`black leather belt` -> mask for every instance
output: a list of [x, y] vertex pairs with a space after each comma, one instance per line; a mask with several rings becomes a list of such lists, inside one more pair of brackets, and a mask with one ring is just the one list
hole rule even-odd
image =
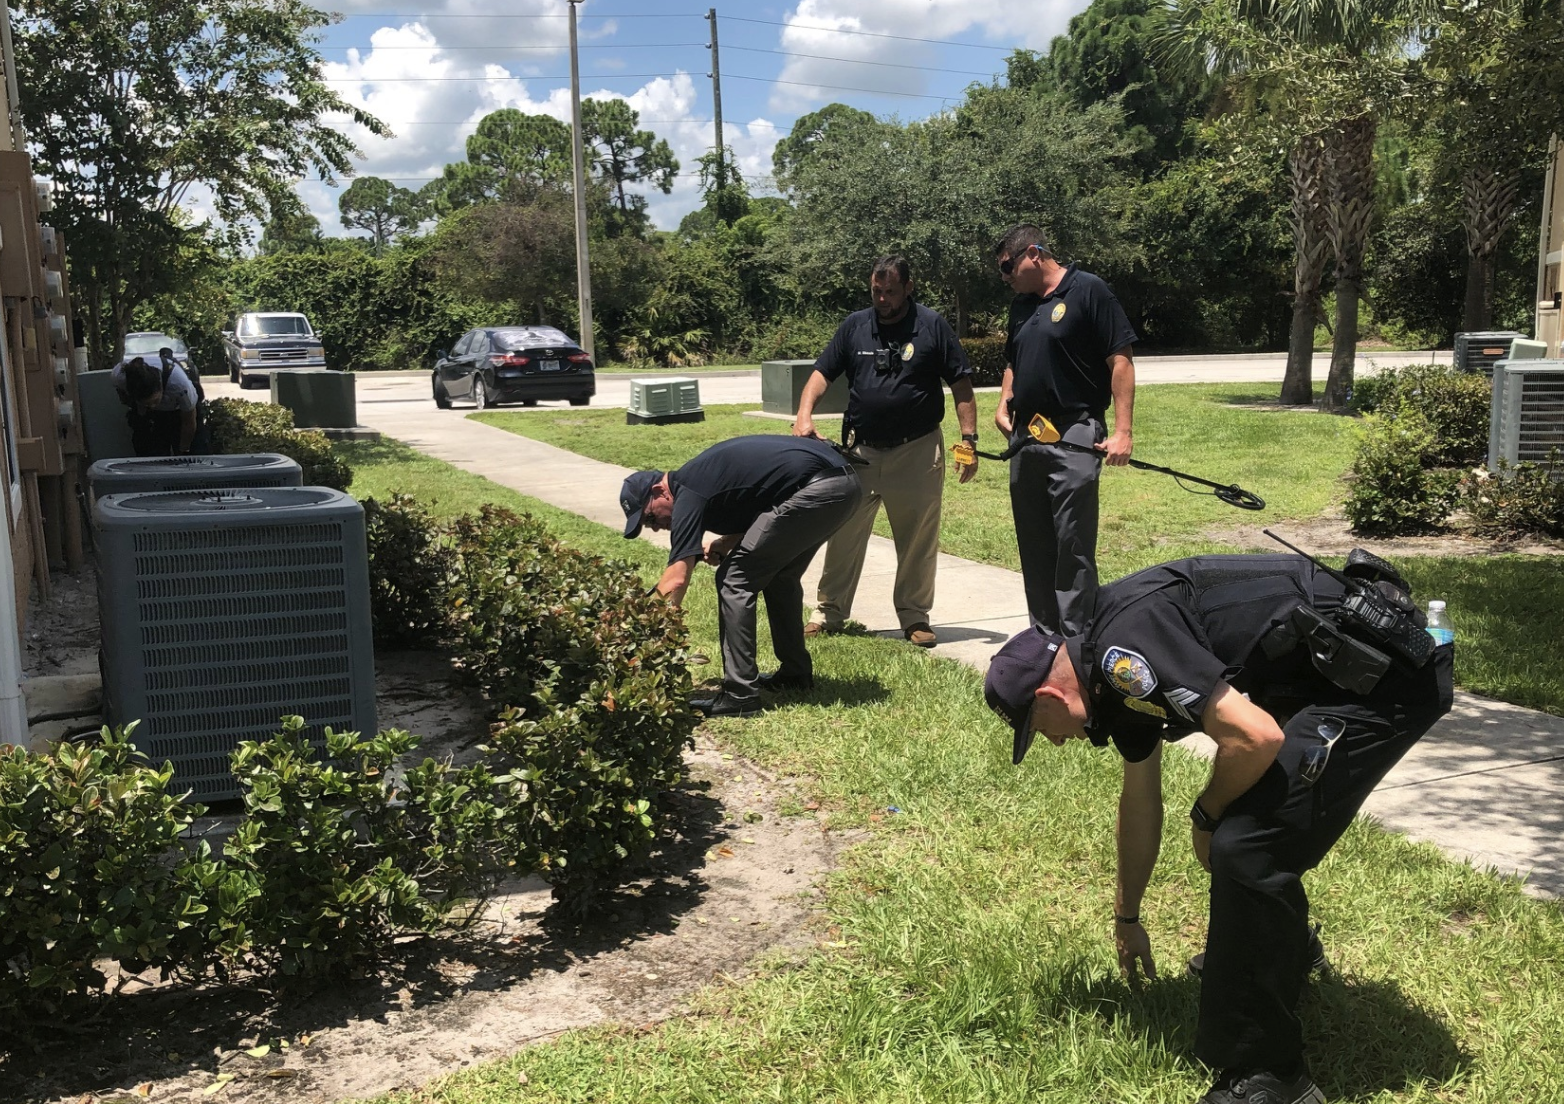
[[845, 475], [856, 475], [856, 470], [850, 466], [830, 468], [818, 472], [808, 478], [802, 486], [807, 486], [820, 481]]

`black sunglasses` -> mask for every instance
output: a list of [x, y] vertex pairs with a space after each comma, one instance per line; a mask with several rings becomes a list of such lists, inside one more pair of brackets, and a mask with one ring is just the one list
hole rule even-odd
[[1346, 726], [1345, 721], [1339, 718], [1330, 718], [1318, 725], [1317, 732], [1323, 743], [1305, 750], [1300, 763], [1300, 777], [1306, 786], [1312, 787], [1324, 773], [1330, 757], [1331, 750], [1344, 733]]
[[[1002, 275], [1008, 276], [1013, 273], [1018, 262], [1019, 258], [1006, 258], [999, 263], [999, 269]], [[1028, 249], [1041, 247], [1034, 243], [1026, 247]], [[1024, 257], [1025, 250], [1021, 253]]]

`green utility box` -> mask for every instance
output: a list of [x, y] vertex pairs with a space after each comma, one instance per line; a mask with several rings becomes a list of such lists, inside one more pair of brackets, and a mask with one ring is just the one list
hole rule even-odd
[[[790, 360], [786, 361], [766, 361], [761, 364], [762, 401], [764, 413], [792, 415], [797, 414], [802, 391], [813, 371], [814, 360]], [[848, 400], [847, 380], [844, 374], [833, 381], [815, 407], [814, 414], [841, 414], [846, 412]]]
[[271, 402], [293, 411], [296, 429], [347, 429], [357, 426], [355, 377], [352, 373], [321, 369], [274, 370], [271, 374]]
[[686, 377], [631, 379], [631, 394], [626, 416], [626, 424], [670, 424], [704, 421], [704, 412], [700, 401], [698, 380]]
[[121, 402], [112, 381], [112, 370], [78, 371], [77, 380], [85, 445], [90, 461], [134, 457], [131, 433], [126, 417], [128, 408]]

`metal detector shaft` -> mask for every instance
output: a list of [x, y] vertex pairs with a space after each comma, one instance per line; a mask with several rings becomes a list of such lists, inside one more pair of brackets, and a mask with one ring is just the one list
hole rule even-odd
[[[1212, 488], [1217, 498], [1225, 503], [1239, 508], [1258, 511], [1264, 509], [1265, 503], [1261, 497], [1235, 484], [1222, 484], [1184, 472], [1136, 459], [1131, 457], [1128, 461], [1129, 466], [1139, 469], [1158, 473]], [[1101, 451], [1092, 446], [1061, 440], [1048, 442], [1060, 448], [1087, 454], [1101, 455]], [[995, 455], [978, 451], [978, 456], [994, 460], [1007, 460], [1033, 442], [1023, 440], [1014, 444], [1002, 454]]]

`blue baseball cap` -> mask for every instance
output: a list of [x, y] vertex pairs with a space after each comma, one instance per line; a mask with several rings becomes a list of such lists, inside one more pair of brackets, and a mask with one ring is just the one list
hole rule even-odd
[[660, 470], [643, 470], [632, 474], [623, 481], [620, 498], [621, 506], [626, 516], [626, 523], [623, 535], [626, 539], [636, 538], [641, 530], [644, 510], [653, 488], [666, 474]]
[[985, 700], [990, 708], [1011, 724], [1014, 733], [1013, 764], [1020, 765], [1035, 738], [1029, 724], [1037, 690], [1046, 679], [1058, 652], [1065, 642], [1065, 637], [1033, 626], [1012, 637], [992, 659], [985, 680]]

